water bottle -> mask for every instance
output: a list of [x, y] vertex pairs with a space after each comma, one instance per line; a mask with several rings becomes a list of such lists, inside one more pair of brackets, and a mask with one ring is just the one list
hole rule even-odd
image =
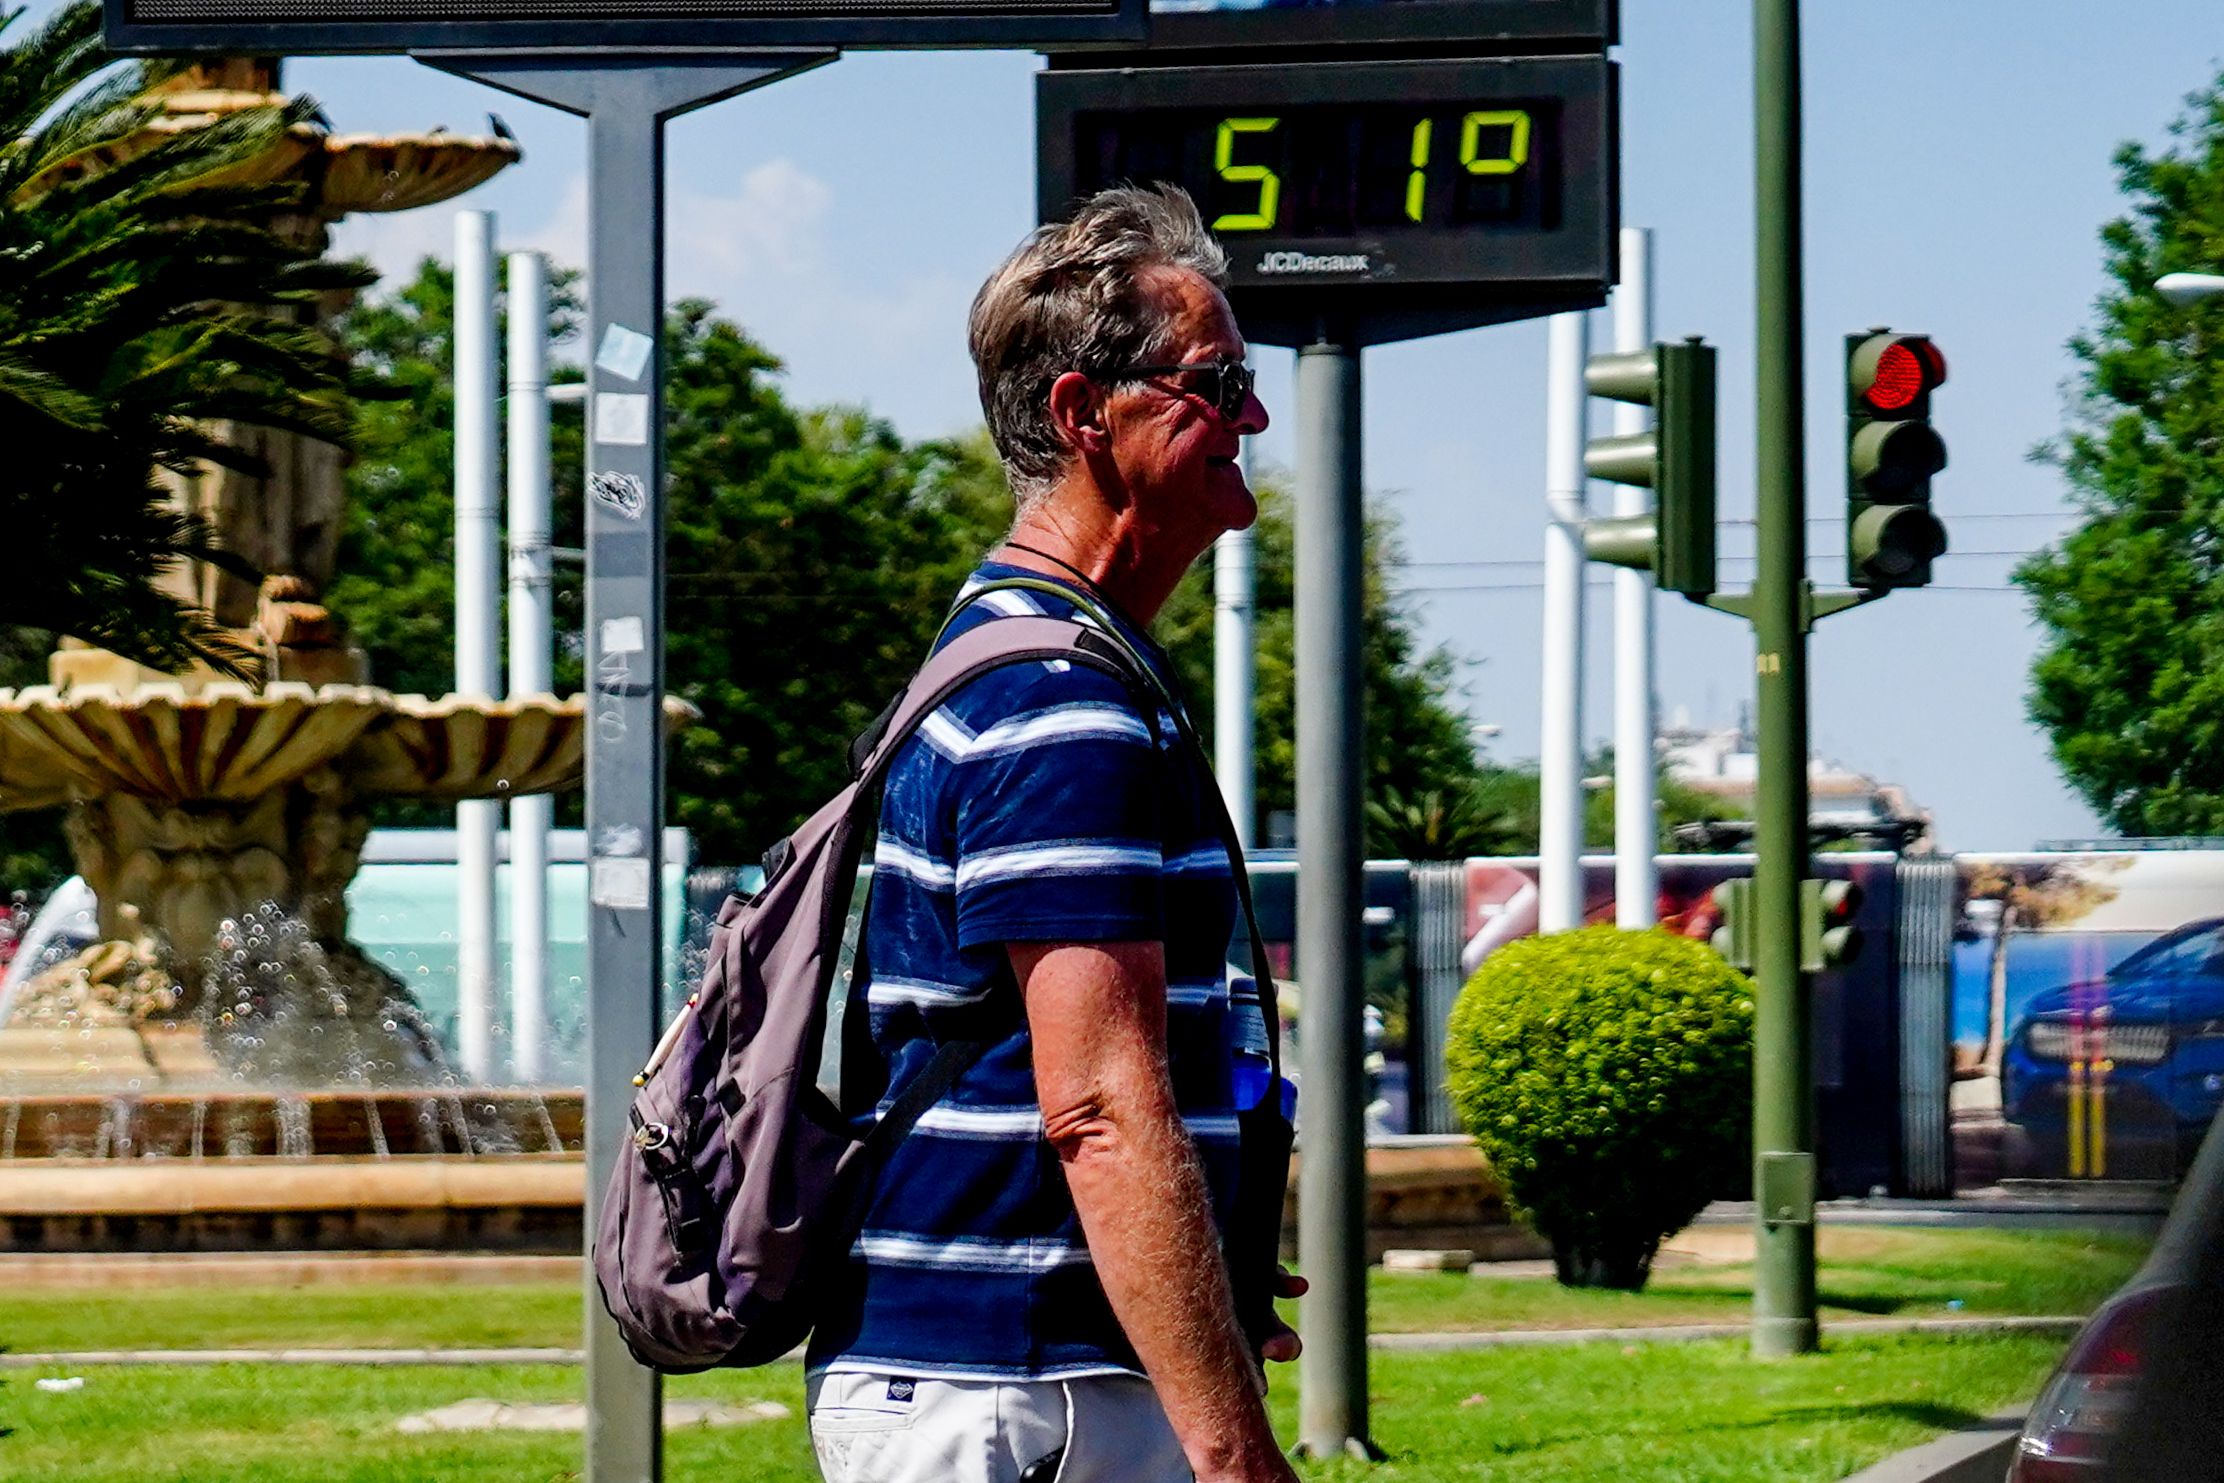
[[1257, 1105], [1267, 1093], [1274, 1075], [1271, 1048], [1255, 979], [1246, 974], [1233, 974], [1229, 976], [1227, 1030], [1230, 1058], [1230, 1079], [1232, 1103], [1239, 1110], [1247, 1110]]

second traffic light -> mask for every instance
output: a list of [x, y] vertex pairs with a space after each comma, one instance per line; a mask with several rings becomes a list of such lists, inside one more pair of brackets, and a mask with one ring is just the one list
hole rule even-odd
[[1946, 531], [1930, 509], [1930, 480], [1947, 465], [1945, 444], [1930, 424], [1930, 393], [1946, 379], [1945, 358], [1927, 336], [1895, 334], [1882, 329], [1846, 336], [1848, 506], [1847, 511], [1848, 582], [1871, 591], [1924, 586], [1931, 581], [1931, 563], [1947, 549]]
[[1808, 878], [1802, 882], [1801, 968], [1810, 974], [1847, 966], [1859, 955], [1863, 937], [1854, 922], [1864, 897], [1859, 887], [1849, 880]]
[[1648, 350], [1592, 356], [1585, 366], [1585, 385], [1591, 395], [1654, 407], [1654, 426], [1650, 431], [1590, 440], [1583, 455], [1586, 474], [1604, 481], [1652, 487], [1656, 501], [1652, 514], [1594, 519], [1585, 523], [1585, 550], [1590, 559], [1653, 571], [1659, 588], [1701, 600], [1715, 591], [1716, 427], [1716, 351], [1697, 337], [1678, 343], [1659, 343]]

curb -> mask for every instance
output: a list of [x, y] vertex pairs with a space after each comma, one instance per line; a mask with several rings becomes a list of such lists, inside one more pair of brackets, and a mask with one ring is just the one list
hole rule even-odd
[[1977, 1424], [1898, 1453], [1847, 1478], [1842, 1483], [1999, 1483], [2009, 1464], [2027, 1413], [2021, 1409], [1998, 1413]]

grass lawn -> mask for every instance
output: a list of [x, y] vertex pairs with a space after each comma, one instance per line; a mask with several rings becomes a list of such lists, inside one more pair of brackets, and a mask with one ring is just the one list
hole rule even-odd
[[[2028, 1397], [2057, 1353], [2061, 1341], [2020, 1334], [1842, 1337], [1817, 1356], [1771, 1364], [1752, 1361], [1738, 1342], [1646, 1345], [1590, 1344], [1444, 1354], [1377, 1354], [1372, 1362], [1373, 1432], [1392, 1460], [1378, 1469], [1340, 1461], [1303, 1466], [1309, 1479], [1422, 1483], [1426, 1480], [1610, 1480], [1614, 1483], [1734, 1483], [1834, 1479], [1935, 1432]], [[577, 1399], [580, 1374], [565, 1367], [413, 1368], [232, 1366], [198, 1367], [89, 1368], [83, 1390], [40, 1394], [21, 1371], [0, 1378], [0, 1474], [17, 1483], [534, 1483], [578, 1477], [580, 1438], [570, 1434], [396, 1434], [397, 1417], [474, 1396], [512, 1401]], [[676, 1429], [667, 1440], [667, 1476], [678, 1482], [730, 1478], [762, 1483], [816, 1483], [801, 1419], [801, 1371], [788, 1365], [671, 1381], [670, 1395], [780, 1401], [791, 1416], [731, 1429]], [[1294, 1431], [1294, 1380], [1282, 1371], [1272, 1398], [1283, 1436]]]
[[[536, 1282], [502, 1286], [192, 1287], [105, 1292], [85, 1289], [0, 1291], [0, 1348], [38, 1352], [124, 1348], [578, 1346], [581, 1290], [573, 1284]], [[1823, 1318], [1938, 1315], [1957, 1310], [1969, 1314], [2081, 1314], [2093, 1308], [2135, 1268], [2147, 1244], [2138, 1238], [2062, 1231], [1952, 1230], [1934, 1228], [1826, 1227], [1819, 1234]], [[1568, 1290], [1547, 1279], [1474, 1278], [1458, 1274], [1370, 1274], [1370, 1317], [1376, 1332], [1594, 1327], [1742, 1321], [1748, 1311], [1749, 1266], [1663, 1268], [1641, 1294]]]

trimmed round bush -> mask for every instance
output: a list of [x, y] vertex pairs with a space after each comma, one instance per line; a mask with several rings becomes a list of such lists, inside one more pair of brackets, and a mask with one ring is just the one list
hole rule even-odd
[[1566, 1285], [1641, 1289], [1661, 1240], [1686, 1226], [1714, 1196], [1740, 1179], [1750, 1156], [1753, 985], [1707, 946], [1663, 931], [1596, 927], [1511, 942], [1490, 956], [1462, 991], [1449, 1020], [1447, 1088], [1456, 1110], [1485, 1153], [1513, 1205], [1552, 1245], [1559, 1280]]

